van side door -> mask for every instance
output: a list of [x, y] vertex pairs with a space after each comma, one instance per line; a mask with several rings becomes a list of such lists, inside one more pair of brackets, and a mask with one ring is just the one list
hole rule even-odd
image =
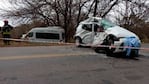
[[86, 44], [91, 44], [93, 42], [95, 34], [94, 29], [94, 24], [83, 24], [82, 27], [83, 30], [84, 28], [84, 32], [82, 33], [83, 39], [82, 37], [82, 42]]
[[108, 34], [106, 33], [103, 27], [104, 26], [101, 26], [97, 24], [96, 28], [97, 26], [97, 28], [95, 32], [96, 32], [96, 34], [94, 38], [93, 45], [101, 45]]

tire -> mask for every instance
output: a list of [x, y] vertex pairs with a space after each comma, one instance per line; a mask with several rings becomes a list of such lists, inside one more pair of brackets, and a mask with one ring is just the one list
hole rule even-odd
[[75, 40], [76, 47], [81, 47], [81, 39], [77, 37]]
[[102, 53], [106, 54], [105, 49], [105, 48], [98, 47], [93, 50], [97, 53]]
[[[111, 46], [114, 45], [114, 38], [112, 36], [108, 36], [106, 39], [105, 45]], [[112, 56], [114, 51], [115, 51], [115, 48], [108, 47], [107, 46], [106, 51], [107, 56]]]
[[131, 50], [131, 54], [129, 55], [133, 58], [134, 57], [139, 57], [139, 51], [137, 50]]

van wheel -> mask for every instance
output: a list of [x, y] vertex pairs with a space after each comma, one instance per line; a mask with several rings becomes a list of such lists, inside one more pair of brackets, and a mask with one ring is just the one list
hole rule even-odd
[[76, 38], [75, 41], [75, 43], [77, 47], [81, 47], [81, 39], [80, 38]]
[[[114, 45], [114, 41], [113, 37], [109, 36], [106, 38], [106, 43], [104, 44], [110, 46]], [[106, 51], [107, 56], [112, 56], [114, 51], [115, 51], [115, 48], [108, 47], [107, 46]]]

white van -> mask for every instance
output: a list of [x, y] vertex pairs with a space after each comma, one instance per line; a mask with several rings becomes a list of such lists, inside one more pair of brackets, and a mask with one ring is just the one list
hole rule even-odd
[[56, 26], [50, 26], [48, 27], [39, 27], [31, 29], [28, 33], [22, 35], [22, 39], [29, 40], [27, 41], [34, 42], [64, 42], [65, 41], [64, 36], [64, 29], [60, 27]]

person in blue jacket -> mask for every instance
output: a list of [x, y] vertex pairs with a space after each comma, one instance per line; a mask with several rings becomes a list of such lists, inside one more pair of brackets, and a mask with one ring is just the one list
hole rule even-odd
[[[124, 51], [126, 52], [126, 57], [131, 57], [133, 54], [135, 57], [139, 56], [139, 49], [141, 45], [140, 41], [138, 41], [140, 40], [135, 37], [126, 37], [126, 39], [124, 43], [124, 47], [128, 47], [123, 49], [125, 50]], [[137, 50], [137, 48], [138, 48], [138, 49]], [[132, 54], [132, 52], [133, 52], [133, 53]]]

